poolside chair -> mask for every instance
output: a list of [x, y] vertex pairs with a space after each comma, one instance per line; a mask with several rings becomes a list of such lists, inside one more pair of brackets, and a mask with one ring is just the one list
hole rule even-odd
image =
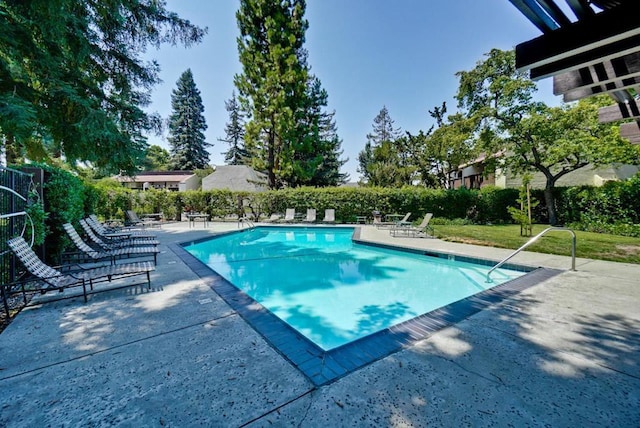
[[[38, 292], [42, 294], [52, 290], [64, 291], [64, 289], [74, 287], [82, 287], [82, 294], [86, 303], [88, 294], [137, 285], [141, 283], [121, 285], [95, 291], [93, 287], [96, 283], [121, 279], [132, 276], [141, 275], [146, 275], [146, 282], [151, 290], [150, 272], [156, 270], [150, 262], [141, 262], [113, 265], [107, 265], [88, 268], [78, 265], [70, 265], [65, 268], [76, 267], [75, 271], [63, 272], [42, 262], [22, 237], [17, 237], [6, 241], [9, 247], [31, 275], [18, 283], [3, 285], [5, 293], [21, 293], [26, 304], [26, 293]], [[43, 284], [41, 288], [28, 290], [25, 285], [32, 282]], [[89, 290], [86, 289], [89, 284]]]
[[428, 231], [434, 232], [429, 224], [431, 219], [433, 215], [432, 213], [426, 213], [421, 223], [417, 226], [408, 226], [400, 224], [395, 226], [390, 230], [390, 234], [395, 237], [398, 236], [409, 236], [416, 237], [420, 235], [429, 236]]
[[271, 216], [267, 219], [264, 220], [264, 222], [270, 223], [274, 223], [279, 221], [280, 220], [282, 216], [279, 214], [271, 214]]
[[69, 223], [65, 223], [63, 227], [74, 244], [80, 252], [80, 254], [66, 254], [83, 260], [98, 261], [110, 260], [111, 264], [115, 264], [117, 259], [135, 257], [153, 256], [154, 264], [157, 264], [157, 255], [159, 252], [157, 246], [149, 246], [129, 247], [119, 248], [108, 250], [96, 250], [83, 241], [73, 226]]
[[291, 223], [295, 221], [295, 209], [293, 208], [287, 208], [286, 211], [284, 219], [282, 221], [284, 222]]
[[303, 219], [303, 222], [308, 223], [314, 223], [316, 220], [316, 209], [307, 209], [307, 214], [305, 219]]
[[126, 239], [131, 237], [146, 238], [155, 238], [156, 235], [150, 233], [132, 229], [131, 227], [106, 227], [103, 223], [99, 222], [95, 214], [93, 214], [84, 219], [89, 225], [101, 238], [112, 239]]
[[324, 219], [321, 221], [324, 223], [335, 223], [335, 209], [326, 209]]
[[146, 238], [137, 238], [131, 237], [106, 241], [96, 235], [85, 219], [81, 219], [79, 222], [89, 240], [98, 246], [102, 249], [107, 250], [136, 246], [156, 246], [160, 243], [156, 239]]
[[[403, 218], [399, 220], [393, 221], [382, 221], [380, 215], [374, 215], [372, 224], [376, 226], [378, 229], [383, 228], [389, 227], [390, 228], [395, 227], [400, 225], [404, 226], [408, 226], [412, 224], [408, 220], [411, 215], [411, 212], [407, 212]], [[395, 214], [387, 216], [391, 217], [396, 215]]]
[[125, 225], [131, 225], [145, 228], [146, 227], [156, 227], [154, 226], [160, 227], [161, 223], [162, 222], [154, 220], [146, 219], [142, 219], [132, 210], [126, 210], [125, 212], [127, 219], [125, 222]]
[[409, 220], [410, 216], [411, 216], [411, 212], [407, 212], [405, 216], [402, 219], [395, 223], [396, 226], [409, 226], [412, 224]]

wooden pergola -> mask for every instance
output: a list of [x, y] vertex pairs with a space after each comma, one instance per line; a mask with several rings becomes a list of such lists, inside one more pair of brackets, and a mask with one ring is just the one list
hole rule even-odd
[[[636, 144], [640, 143], [640, 44], [640, 0], [566, 0], [567, 7], [563, 9], [558, 5], [559, 0], [510, 0], [512, 4], [544, 34], [516, 46], [516, 65], [519, 70], [530, 70], [530, 77], [535, 80], [553, 76], [554, 95], [562, 95], [565, 102], [573, 101], [599, 94], [609, 94], [618, 104], [600, 109], [598, 118], [602, 122], [611, 122], [628, 119], [635, 119], [620, 126], [621, 135]], [[576, 16], [573, 20], [564, 12], [569, 10]]]

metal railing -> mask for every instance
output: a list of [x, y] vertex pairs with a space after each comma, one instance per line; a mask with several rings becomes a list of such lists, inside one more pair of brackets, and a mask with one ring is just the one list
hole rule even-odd
[[238, 219], [238, 228], [244, 227], [245, 225], [249, 228], [253, 228], [256, 226], [255, 225], [252, 220], [251, 220], [247, 217], [243, 216]]
[[7, 244], [8, 239], [18, 236], [24, 236], [29, 222], [31, 226], [31, 240], [34, 236], [33, 229], [34, 225], [27, 212], [29, 191], [33, 188], [32, 175], [30, 174], [0, 166], [0, 272], [1, 304], [8, 314], [9, 306], [5, 291], [5, 286], [11, 283], [22, 274], [21, 268], [15, 259]]
[[576, 248], [576, 236], [575, 232], [571, 229], [563, 227], [556, 227], [555, 226], [547, 228], [532, 238], [506, 258], [501, 261], [488, 271], [486, 275], [486, 282], [492, 282], [490, 276], [492, 272], [500, 267], [505, 263], [530, 245], [537, 241], [541, 237], [550, 231], [564, 231], [569, 232], [572, 236], [572, 250], [571, 254], [572, 258], [571, 270], [574, 271], [576, 270], [575, 266]]

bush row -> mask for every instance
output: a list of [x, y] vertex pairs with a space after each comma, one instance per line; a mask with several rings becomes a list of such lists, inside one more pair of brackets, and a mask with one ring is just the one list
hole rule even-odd
[[294, 208], [299, 212], [305, 212], [307, 208], [315, 208], [320, 215], [328, 208], [336, 209], [336, 220], [345, 223], [354, 222], [357, 216], [371, 216], [374, 211], [385, 213], [402, 213], [411, 212], [414, 219], [420, 218], [427, 212], [433, 212], [434, 216], [451, 219], [466, 218], [479, 223], [502, 223], [512, 221], [506, 207], [514, 204], [518, 194], [517, 190], [509, 189], [486, 188], [481, 191], [462, 189], [448, 191], [408, 187], [399, 189], [383, 188], [301, 188], [255, 193], [220, 190], [176, 192], [161, 191], [152, 189], [144, 192], [133, 191], [103, 183], [95, 186], [99, 195], [96, 209], [98, 214], [105, 218], [123, 218], [125, 210], [133, 209], [142, 213], [161, 212], [169, 219], [179, 219], [182, 212], [195, 211], [210, 214], [213, 218], [252, 212], [256, 216], [269, 216], [275, 213], [284, 213], [287, 208]]
[[[427, 212], [432, 212], [436, 218], [451, 220], [462, 219], [466, 222], [482, 224], [511, 223], [512, 219], [507, 210], [508, 206], [517, 206], [518, 190], [487, 187], [480, 190], [442, 190], [408, 187], [398, 189], [386, 188], [300, 188], [258, 193], [234, 192], [225, 190], [170, 192], [150, 189], [144, 192], [128, 190], [113, 180], [106, 179], [89, 185], [67, 171], [44, 164], [37, 164], [45, 171], [44, 198], [47, 217], [41, 216], [47, 231], [46, 248], [49, 261], [55, 260], [69, 244], [61, 225], [67, 221], [76, 224], [79, 219], [93, 212], [105, 219], [124, 219], [124, 212], [131, 208], [140, 214], [162, 212], [166, 219], [179, 220], [183, 212], [196, 211], [220, 218], [232, 214], [239, 215], [250, 212], [257, 216], [269, 216], [275, 213], [282, 213], [288, 208], [294, 208], [299, 212], [305, 212], [307, 208], [315, 208], [321, 217], [325, 209], [332, 208], [336, 210], [336, 221], [346, 223], [354, 222], [357, 216], [372, 216], [372, 212], [401, 213], [411, 212], [413, 220], [418, 220]], [[636, 236], [640, 236], [640, 175], [623, 182], [610, 182], [601, 187], [583, 186], [555, 189], [556, 203], [560, 221], [576, 229]], [[542, 203], [534, 210], [534, 223], [546, 223], [547, 217], [542, 190], [534, 190], [531, 195]]]

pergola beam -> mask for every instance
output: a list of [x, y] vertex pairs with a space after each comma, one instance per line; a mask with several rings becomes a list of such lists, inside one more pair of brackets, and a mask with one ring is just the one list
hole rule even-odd
[[640, 108], [635, 100], [630, 100], [629, 102], [621, 103], [612, 106], [600, 108], [598, 114], [598, 119], [600, 123], [607, 123], [625, 119], [640, 119]]
[[[589, 18], [558, 29], [532, 40], [519, 44], [516, 48], [516, 66], [518, 70], [541, 68], [557, 63], [566, 62], [574, 64], [570, 67], [578, 68], [584, 60], [577, 62], [570, 59], [581, 54], [591, 57], [594, 62], [598, 60], [588, 53], [597, 49], [609, 51], [609, 55], [614, 54], [613, 49], [607, 46], [618, 44], [636, 36], [640, 35], [640, 28], [637, 17], [640, 16], [640, 2], [631, 2], [597, 14]], [[548, 73], [540, 74], [539, 79], [555, 73]], [[554, 67], [556, 74], [564, 69]], [[619, 49], [618, 56], [622, 54]], [[597, 27], [597, 31], [592, 30]]]
[[640, 143], [640, 127], [637, 121], [626, 123], [621, 124], [620, 129], [620, 135], [625, 138], [629, 139], [632, 143], [636, 144]]
[[569, 102], [576, 101], [590, 96], [604, 94], [611, 94], [615, 92], [622, 91], [640, 86], [640, 76], [630, 78], [621, 80], [616, 80], [604, 85], [599, 84], [581, 88], [571, 91], [569, 91], [563, 94], [563, 102]]
[[584, 67], [593, 66], [604, 61], [609, 61], [620, 56], [629, 55], [637, 52], [640, 48], [640, 25], [637, 29], [637, 34], [626, 38], [585, 51], [564, 57], [554, 61], [550, 61], [543, 65], [531, 68], [529, 77], [533, 80], [537, 80], [570, 71], [577, 70]]
[[620, 81], [634, 77], [640, 76], [640, 52], [639, 52], [615, 58], [611, 60], [591, 66], [553, 76], [553, 94], [560, 95], [577, 89], [590, 87], [596, 84], [606, 85], [615, 81]]

